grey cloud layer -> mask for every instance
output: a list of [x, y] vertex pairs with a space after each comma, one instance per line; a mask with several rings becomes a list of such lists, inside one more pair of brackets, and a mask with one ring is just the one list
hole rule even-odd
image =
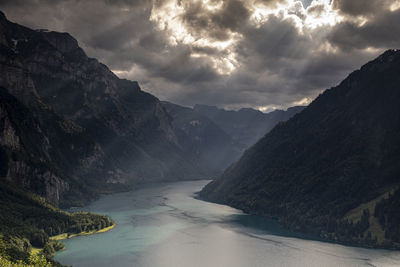
[[[309, 16], [324, 18], [328, 4], [323, 1], [312, 3], [308, 0], [302, 3], [289, 0], [225, 0], [219, 9], [208, 9], [204, 1], [192, 0], [179, 0], [178, 5], [183, 11], [176, 17], [195, 41], [204, 38], [214, 42], [238, 39], [223, 50], [208, 43], [191, 43], [179, 42], [172, 45], [170, 41], [171, 31], [162, 29], [150, 17], [154, 8], [161, 9], [174, 0], [106, 0], [98, 1], [60, 0], [56, 1], [44, 0], [29, 1], [15, 0], [0, 0], [0, 8], [9, 19], [28, 26], [69, 32], [76, 37], [89, 55], [98, 58], [121, 76], [139, 81], [144, 89], [153, 93], [160, 98], [186, 105], [198, 103], [211, 104], [233, 108], [244, 107], [287, 107], [303, 99], [315, 97], [319, 92], [336, 84], [349, 72], [388, 48], [398, 48], [400, 44], [400, 10], [391, 11], [390, 6], [395, 1], [379, 0], [334, 0], [332, 6], [344, 18], [342, 22], [332, 26], [326, 25], [299, 29], [298, 24]], [[268, 15], [260, 25], [252, 21], [255, 3], [272, 8], [291, 4], [290, 10], [284, 14], [280, 12]], [[235, 69], [229, 73], [218, 73], [215, 63], [235, 55]], [[357, 18], [365, 18], [365, 23], [361, 25]], [[215, 0], [208, 0], [213, 4], [220, 4]]]
[[391, 0], [333, 0], [333, 8], [339, 10], [342, 14], [354, 16], [367, 15], [373, 15], [380, 12], [382, 9], [386, 9], [395, 1]]
[[373, 19], [360, 26], [356, 23], [351, 21], [345, 21], [336, 25], [332, 30], [329, 38], [330, 42], [344, 50], [363, 49], [370, 47], [377, 48], [385, 48], [389, 47], [396, 48], [400, 48], [400, 9], [393, 11], [388, 9], [374, 15]]

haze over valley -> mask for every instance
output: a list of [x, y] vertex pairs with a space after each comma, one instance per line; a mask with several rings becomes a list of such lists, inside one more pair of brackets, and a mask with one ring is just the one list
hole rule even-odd
[[0, 1], [0, 266], [239, 266], [398, 266], [400, 262], [400, 54], [399, 46], [400, 2], [396, 0], [369, 1], [331, 0], [273, 0], [269, 1], [231, 0], [218, 1], [198, 0], [38, 1]]

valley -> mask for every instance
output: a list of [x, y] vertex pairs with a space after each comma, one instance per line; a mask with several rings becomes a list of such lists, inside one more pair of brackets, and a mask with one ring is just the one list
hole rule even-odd
[[394, 48], [400, 45], [387, 28], [399, 24], [400, 4], [385, 0], [371, 8], [372, 1], [325, 0], [301, 1], [223, 1], [217, 5], [215, 1], [6, 1], [0, 2], [0, 25], [0, 266], [14, 267], [89, 266], [197, 267], [292, 266], [400, 266], [400, 50]]
[[104, 234], [68, 239], [66, 243], [66, 250], [57, 253], [55, 259], [63, 264], [77, 266], [142, 266], [165, 267], [188, 266], [199, 267], [206, 266], [210, 267], [229, 266], [233, 267], [252, 266], [256, 267], [271, 266], [304, 267], [369, 266], [373, 265], [384, 267], [395, 266], [400, 260], [399, 251], [377, 250], [343, 246], [314, 239], [312, 236], [292, 232], [280, 227], [276, 221], [257, 216], [245, 214], [239, 210], [222, 205], [197, 200], [196, 194], [208, 181], [198, 181], [163, 183], [143, 186], [134, 191], [105, 196], [82, 209], [88, 211], [108, 215], [118, 224], [114, 229]]

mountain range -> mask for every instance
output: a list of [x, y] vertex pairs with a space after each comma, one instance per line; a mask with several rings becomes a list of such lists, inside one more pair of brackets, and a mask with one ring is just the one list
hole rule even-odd
[[0, 12], [0, 218], [0, 265], [9, 265], [11, 261], [21, 260], [35, 266], [46, 265], [38, 258], [32, 257], [33, 246], [40, 248], [52, 265], [57, 266], [51, 259], [55, 251], [64, 248], [63, 244], [49, 237], [61, 234], [76, 234], [111, 227], [113, 223], [109, 217], [86, 213], [69, 213], [58, 209], [74, 206], [81, 206], [101, 194], [128, 190], [144, 182], [202, 179], [218, 175], [241, 155], [242, 149], [230, 134], [221, 129], [215, 122], [193, 109], [162, 101], [141, 90], [137, 82], [121, 79], [95, 59], [88, 57], [72, 36], [66, 33], [30, 29], [7, 20], [4, 14]]
[[400, 134], [400, 50], [389, 50], [351, 74], [337, 86], [325, 91], [307, 107], [301, 106], [265, 113], [249, 108], [234, 111], [206, 105], [196, 105], [192, 108], [163, 101], [142, 90], [137, 82], [118, 78], [108, 67], [86, 54], [70, 34], [43, 30], [33, 30], [9, 21], [0, 11], [0, 265], [3, 254], [27, 262], [33, 246], [47, 248], [46, 255], [50, 257], [61, 244], [50, 241], [49, 236], [65, 233], [77, 233], [110, 227], [113, 223], [109, 217], [85, 213], [72, 214], [58, 209], [84, 205], [101, 194], [129, 190], [142, 183], [199, 179], [218, 177], [199, 192], [202, 199], [234, 206], [249, 213], [275, 218], [285, 227], [318, 236], [330, 241], [371, 247], [400, 248]]
[[189, 150], [188, 153], [197, 155], [198, 162], [202, 164], [202, 168], [208, 170], [213, 176], [221, 174], [223, 170], [240, 157], [244, 150], [253, 144], [264, 135], [279, 122], [285, 121], [297, 113], [301, 111], [304, 107], [299, 106], [290, 108], [286, 110], [276, 110], [270, 113], [266, 113], [250, 108], [241, 109], [237, 111], [231, 110], [227, 110], [213, 106], [201, 105], [196, 105], [192, 108], [184, 107], [164, 101], [163, 105], [172, 118], [172, 125], [176, 128], [182, 130], [187, 139], [182, 141], [184, 147]]
[[[38, 194], [61, 206], [78, 206], [94, 198], [99, 194], [129, 189], [138, 184], [145, 182], [202, 179], [216, 175], [240, 156], [243, 146], [239, 148], [236, 136], [226, 132], [218, 125], [195, 110], [164, 102], [141, 90], [137, 82], [120, 79], [103, 64], [87, 56], [72, 36], [67, 33], [31, 29], [8, 21], [4, 14], [0, 13], [0, 107], [0, 176], [27, 190]], [[260, 128], [266, 122], [259, 120]], [[260, 138], [260, 133], [252, 139]]]
[[[101, 194], [129, 190], [143, 182], [188, 180], [214, 177], [239, 158], [245, 146], [256, 140], [275, 123], [261, 118], [268, 115], [251, 109], [234, 112], [226, 111], [230, 119], [218, 118], [209, 113], [205, 114], [195, 109], [161, 101], [152, 95], [141, 90], [137, 82], [119, 78], [103, 64], [93, 58], [89, 58], [70, 34], [43, 30], [33, 30], [9, 21], [0, 11], [0, 192], [0, 255], [28, 262], [33, 245], [45, 249], [48, 259], [61, 245], [50, 240], [50, 236], [64, 233], [73, 234], [83, 231], [107, 227], [112, 223], [108, 217], [91, 214], [69, 214], [58, 209], [74, 206], [81, 206]], [[234, 131], [224, 131], [236, 128], [237, 124], [250, 126], [249, 116], [241, 116], [243, 112], [257, 114], [257, 119], [250, 122], [254, 135], [243, 143]]]
[[198, 105], [200, 104], [194, 106], [194, 110], [207, 117], [216, 124], [224, 131], [232, 137], [232, 139], [237, 145], [239, 149], [244, 150], [251, 146], [272, 129], [278, 123], [287, 120], [305, 108], [303, 106], [299, 106], [291, 107], [286, 110], [276, 110], [266, 113], [250, 108], [244, 108], [237, 110], [226, 110], [214, 106], [204, 105]]
[[8, 21], [2, 13], [0, 19], [0, 59], [1, 113], [0, 158], [2, 163], [1, 176], [47, 198], [56, 203], [67, 206], [79, 204], [100, 192], [114, 191], [142, 181], [171, 180], [203, 178], [205, 174], [199, 167], [195, 155], [187, 154], [181, 144], [184, 140], [179, 131], [173, 127], [171, 118], [157, 98], [141, 90], [138, 83], [118, 78], [104, 65], [92, 58], [87, 57], [74, 38], [66, 33], [33, 30]]

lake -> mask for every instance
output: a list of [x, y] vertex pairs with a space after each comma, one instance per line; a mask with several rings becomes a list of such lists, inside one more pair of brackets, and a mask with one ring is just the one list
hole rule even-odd
[[108, 215], [118, 224], [113, 230], [100, 234], [76, 237], [65, 241], [66, 250], [58, 253], [54, 259], [66, 265], [79, 266], [93, 266], [184, 267], [225, 267], [305, 266], [310, 267], [337, 266], [400, 266], [400, 252], [351, 247], [319, 241], [308, 236], [289, 232], [282, 229], [273, 221], [258, 216], [248, 215], [236, 209], [196, 199], [196, 194], [208, 181], [197, 181], [154, 184], [144, 186], [134, 191], [103, 196], [83, 209], [89, 211]]

